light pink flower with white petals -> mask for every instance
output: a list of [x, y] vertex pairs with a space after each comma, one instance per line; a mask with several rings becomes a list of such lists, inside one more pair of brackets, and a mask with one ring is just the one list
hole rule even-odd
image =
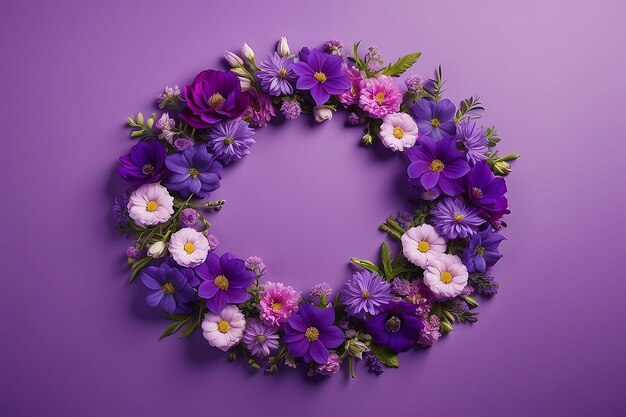
[[184, 267], [196, 267], [206, 260], [210, 247], [209, 242], [205, 236], [201, 233], [192, 228], [182, 228], [171, 236], [168, 247], [168, 249], [177, 264]]
[[245, 317], [235, 305], [227, 305], [218, 315], [211, 312], [206, 313], [202, 325], [203, 335], [210, 345], [218, 348], [223, 351], [226, 351], [236, 344], [242, 339], [245, 327]]
[[149, 183], [141, 186], [131, 193], [127, 207], [129, 215], [137, 225], [144, 227], [162, 223], [168, 220], [174, 212], [173, 207], [173, 197], [169, 194], [167, 189], [158, 183]]
[[418, 135], [418, 128], [416, 123], [411, 116], [405, 113], [393, 113], [384, 117], [380, 132], [381, 139], [384, 146], [394, 151], [403, 151], [415, 145]]
[[447, 248], [446, 239], [438, 234], [434, 227], [428, 224], [422, 224], [422, 225], [408, 229], [401, 239], [404, 254], [407, 259], [414, 264], [422, 268], [426, 268], [429, 260], [445, 252]]
[[468, 272], [466, 267], [458, 256], [449, 254], [441, 254], [436, 258], [430, 260], [424, 274], [424, 282], [435, 295], [437, 299], [442, 300], [453, 298], [459, 295], [467, 285], [468, 279]]

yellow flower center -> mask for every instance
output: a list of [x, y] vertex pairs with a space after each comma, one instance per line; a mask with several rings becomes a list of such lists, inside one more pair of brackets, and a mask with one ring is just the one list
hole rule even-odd
[[392, 316], [387, 319], [387, 320], [385, 324], [385, 330], [390, 333], [395, 333], [399, 331], [401, 326], [401, 319], [396, 316]]
[[482, 246], [478, 246], [476, 249], [475, 254], [478, 256], [483, 256], [485, 251], [485, 248]]
[[305, 336], [308, 341], [313, 342], [317, 340], [319, 336], [319, 330], [315, 327], [308, 327], [305, 332]]
[[283, 304], [279, 302], [274, 302], [272, 305], [272, 310], [274, 311], [278, 311], [282, 308]]
[[433, 118], [431, 121], [431, 126], [435, 128], [438, 128], [441, 124], [441, 123], [437, 118]]
[[146, 209], [148, 210], [146, 211], [152, 212], [156, 211], [158, 209], [158, 205], [157, 204], [154, 200], [150, 200], [147, 204]]
[[145, 164], [142, 168], [142, 173], [145, 175], [151, 175], [154, 173], [155, 169], [153, 165], [149, 164]]
[[437, 172], [442, 172], [445, 166], [441, 160], [437, 159], [436, 159], [432, 161], [429, 166], [430, 171]]
[[171, 282], [167, 282], [163, 285], [162, 289], [164, 293], [168, 294], [172, 294], [175, 292], [175, 288]]
[[425, 253], [429, 251], [430, 249], [430, 244], [426, 241], [423, 240], [418, 243], [417, 248], [420, 252]]
[[458, 214], [455, 214], [454, 219], [455, 222], [459, 222], [463, 220], [464, 216], [460, 213], [456, 213]]
[[287, 74], [287, 70], [283, 68], [282, 67], [279, 71], [280, 78], [281, 77], [285, 77]]
[[199, 175], [199, 171], [195, 168], [190, 168], [189, 171], [190, 176], [194, 178], [198, 176]]
[[224, 290], [224, 291], [228, 289], [229, 283], [228, 279], [223, 275], [219, 275], [214, 279], [214, 283], [220, 290]]
[[440, 280], [445, 284], [449, 284], [452, 280], [452, 278], [453, 278], [451, 273], [447, 271], [443, 271], [440, 276]]
[[395, 127], [393, 131], [393, 133], [394, 137], [398, 139], [402, 139], [404, 135], [404, 132], [402, 128], [400, 127]]
[[235, 140], [231, 137], [226, 137], [224, 140], [224, 144], [229, 145], [231, 145], [234, 141]]
[[229, 323], [228, 322], [224, 320], [220, 320], [217, 324], [218, 331], [222, 333], [226, 333], [229, 331], [230, 327]]
[[385, 99], [385, 95], [383, 91], [376, 93], [375, 97], [375, 101], [380, 105], [382, 104]]
[[369, 299], [370, 298], [370, 294], [368, 290], [366, 290], [362, 292], [362, 297], [366, 299]]
[[185, 252], [186, 252], [189, 254], [193, 253], [195, 249], [194, 243], [188, 242], [186, 244], [185, 242], [184, 248]]
[[217, 109], [222, 107], [225, 101], [224, 97], [219, 93], [214, 93], [208, 100], [208, 105], [214, 109]]
[[314, 78], [320, 82], [322, 83], [326, 82], [327, 78], [326, 74], [322, 72], [315, 72], [314, 74]]
[[257, 334], [256, 339], [258, 343], [262, 343], [266, 340], [266, 336], [261, 334], [262, 335], [258, 335]]

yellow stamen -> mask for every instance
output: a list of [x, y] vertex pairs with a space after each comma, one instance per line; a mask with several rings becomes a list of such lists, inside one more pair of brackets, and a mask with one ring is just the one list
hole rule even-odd
[[228, 279], [223, 275], [219, 275], [214, 279], [214, 283], [220, 290], [224, 290], [224, 291], [228, 289], [229, 283]]
[[150, 200], [147, 204], [146, 209], [148, 210], [146, 211], [152, 212], [156, 211], [158, 209], [158, 205], [157, 204], [154, 200]]
[[208, 103], [210, 107], [214, 108], [212, 109], [217, 109], [222, 107], [225, 101], [225, 98], [219, 93], [215, 93], [208, 99]]
[[190, 176], [194, 178], [198, 176], [199, 175], [199, 171], [195, 168], [190, 168], [189, 172]]
[[483, 256], [485, 251], [485, 248], [482, 246], [478, 246], [476, 249], [475, 254], [479, 256]]
[[464, 216], [462, 214], [458, 213], [456, 215], [455, 213], [454, 220], [455, 222], [459, 222], [463, 220]]
[[438, 128], [441, 124], [441, 123], [437, 118], [433, 118], [431, 121], [431, 126], [435, 128]]
[[385, 99], [385, 95], [383, 91], [376, 93], [375, 97], [375, 101], [380, 105], [382, 104]]
[[366, 290], [362, 292], [362, 297], [366, 299], [370, 298], [370, 294], [368, 290]]
[[163, 285], [162, 289], [164, 293], [168, 294], [172, 294], [175, 292], [175, 288], [171, 282], [167, 282]]
[[308, 327], [305, 332], [305, 336], [308, 341], [313, 342], [317, 340], [319, 336], [319, 330], [315, 327]]
[[186, 244], [185, 242], [184, 248], [185, 252], [186, 252], [189, 254], [193, 253], [195, 249], [194, 243], [188, 242]]
[[395, 127], [393, 131], [393, 133], [394, 137], [398, 139], [402, 139], [404, 135], [404, 132], [402, 128], [400, 127]]
[[279, 71], [279, 75], [282, 77], [285, 77], [287, 74], [287, 70], [283, 68], [282, 67]]
[[278, 302], [274, 302], [272, 305], [272, 310], [275, 311], [279, 311], [282, 307], [283, 306], [282, 303]]
[[426, 241], [423, 240], [418, 243], [417, 248], [420, 252], [425, 253], [429, 251], [430, 249], [430, 244]]
[[314, 78], [320, 82], [323, 83], [327, 81], [327, 77], [325, 73], [321, 72], [315, 72], [314, 74]]
[[453, 278], [451, 273], [447, 271], [443, 271], [440, 276], [440, 280], [445, 284], [449, 284], [452, 280], [452, 278]]
[[442, 172], [445, 166], [441, 160], [437, 159], [436, 159], [431, 162], [429, 167], [430, 171], [437, 172]]
[[234, 141], [235, 140], [231, 137], [226, 137], [224, 140], [224, 144], [229, 145], [231, 145]]
[[229, 323], [228, 322], [224, 320], [220, 320], [217, 325], [218, 331], [222, 333], [226, 333], [229, 331], [230, 327]]

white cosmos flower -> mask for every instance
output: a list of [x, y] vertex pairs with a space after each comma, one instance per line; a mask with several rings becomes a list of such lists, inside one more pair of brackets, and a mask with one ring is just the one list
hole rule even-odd
[[411, 116], [405, 113], [393, 113], [384, 117], [380, 132], [380, 136], [384, 146], [394, 151], [403, 151], [415, 145], [418, 135], [418, 128], [415, 122]]
[[245, 327], [245, 320], [244, 316], [238, 308], [234, 305], [227, 305], [218, 315], [211, 312], [206, 313], [202, 325], [203, 335], [210, 345], [226, 351], [241, 340]]
[[468, 272], [466, 267], [458, 256], [447, 254], [442, 254], [430, 261], [424, 273], [424, 282], [436, 296], [440, 300], [448, 299], [458, 296], [463, 290], [467, 284], [468, 280]]
[[210, 249], [208, 240], [203, 234], [192, 228], [183, 228], [171, 235], [168, 247], [173, 259], [181, 266], [186, 267], [195, 267], [204, 262]]
[[408, 229], [401, 239], [404, 254], [407, 259], [414, 264], [422, 268], [426, 268], [429, 260], [445, 252], [447, 248], [446, 239], [438, 234], [434, 227], [428, 224], [422, 224], [422, 225]]
[[169, 194], [167, 189], [158, 183], [149, 183], [141, 186], [131, 193], [127, 207], [129, 214], [136, 224], [144, 227], [162, 223], [168, 220], [174, 212], [173, 207], [173, 197]]

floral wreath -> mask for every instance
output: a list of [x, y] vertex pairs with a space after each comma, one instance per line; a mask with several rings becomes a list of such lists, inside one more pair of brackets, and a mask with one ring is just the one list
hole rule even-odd
[[[476, 96], [462, 101], [458, 107], [442, 96], [444, 83], [440, 66], [433, 79], [426, 80], [416, 74], [405, 77], [402, 90], [394, 80], [416, 63], [421, 53], [411, 53], [386, 66], [376, 47], [360, 55], [358, 42], [348, 57], [340, 40], [329, 41], [321, 48], [303, 48], [293, 55], [284, 36], [273, 54], [257, 63], [253, 50], [245, 43], [240, 56], [227, 50], [224, 56], [231, 71], [204, 70], [184, 89], [166, 87], [158, 99], [158, 107], [167, 111], [144, 118], [141, 113], [128, 119], [132, 137], [139, 140], [120, 161], [119, 173], [132, 187], [114, 201], [114, 216], [120, 230], [134, 236], [134, 244], [126, 250], [132, 281], [138, 276], [147, 289], [146, 304], [162, 310], [171, 323], [160, 337], [178, 334], [184, 339], [200, 328], [209, 345], [230, 353], [230, 360], [242, 355], [250, 366], [273, 374], [282, 364], [292, 367], [304, 364], [310, 375], [333, 375], [345, 363], [354, 378], [356, 361], [365, 360], [370, 372], [380, 375], [386, 367], [399, 367], [398, 353], [420, 346], [431, 346], [456, 323], [476, 322], [477, 295], [492, 296], [499, 289], [489, 269], [500, 259], [502, 216], [509, 213], [504, 176], [510, 172], [509, 162], [520, 156], [515, 154], [500, 157], [494, 148], [500, 140], [494, 128], [485, 128], [477, 123], [483, 108]], [[353, 258], [356, 271], [335, 296], [327, 283], [319, 283], [305, 295], [282, 282], [266, 281], [266, 266], [260, 257], [240, 258], [228, 252], [218, 253], [218, 243], [203, 212], [222, 209], [224, 200], [208, 201], [209, 194], [219, 187], [223, 168], [250, 154], [256, 130], [275, 118], [293, 119], [310, 112], [318, 123], [332, 118], [338, 107], [346, 108], [348, 125], [364, 126], [363, 145], [368, 146], [379, 140], [384, 147], [408, 156], [407, 176], [414, 192], [410, 208], [390, 217], [379, 227], [401, 243], [401, 249], [395, 257], [386, 243], [381, 244], [379, 262]]]

